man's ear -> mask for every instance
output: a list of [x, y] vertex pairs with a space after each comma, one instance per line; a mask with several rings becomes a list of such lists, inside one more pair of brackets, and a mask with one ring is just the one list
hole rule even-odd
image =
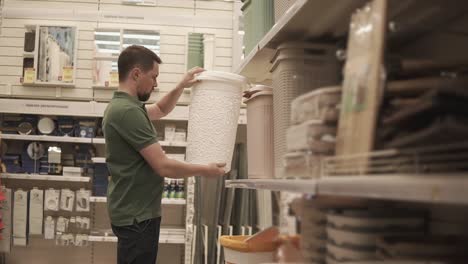
[[130, 75], [131, 75], [130, 77], [135, 81], [137, 80], [141, 73], [141, 70], [138, 68], [136, 67], [132, 69]]

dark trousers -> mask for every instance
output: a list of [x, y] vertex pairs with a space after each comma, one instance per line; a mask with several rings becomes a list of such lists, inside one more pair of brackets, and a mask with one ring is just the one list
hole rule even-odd
[[117, 250], [117, 264], [152, 264], [156, 263], [160, 231], [161, 217], [153, 219], [147, 220], [127, 226], [116, 226], [112, 225], [112, 230], [118, 239]]

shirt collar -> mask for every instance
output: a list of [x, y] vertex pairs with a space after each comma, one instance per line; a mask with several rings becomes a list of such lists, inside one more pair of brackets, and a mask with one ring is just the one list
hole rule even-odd
[[137, 105], [141, 107], [144, 107], [144, 103], [138, 100], [139, 99], [127, 93], [122, 91], [115, 91], [113, 97], [113, 99], [117, 98], [126, 99]]

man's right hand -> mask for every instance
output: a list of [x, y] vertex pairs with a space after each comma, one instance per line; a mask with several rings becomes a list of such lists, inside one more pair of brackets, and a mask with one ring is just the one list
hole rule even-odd
[[225, 169], [226, 163], [210, 163], [212, 164], [208, 164], [207, 167], [206, 171], [203, 176], [211, 178], [219, 177], [223, 176], [226, 172]]

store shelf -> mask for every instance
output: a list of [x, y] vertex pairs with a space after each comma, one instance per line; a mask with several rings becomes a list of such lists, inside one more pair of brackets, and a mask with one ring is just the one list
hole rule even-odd
[[236, 188], [259, 189], [263, 189], [277, 191], [283, 191], [305, 193], [312, 194], [316, 194], [317, 184], [317, 180], [308, 180], [270, 179], [253, 179], [249, 180], [245, 180], [226, 180], [225, 184], [227, 188]]
[[39, 141], [58, 142], [79, 143], [91, 143], [93, 139], [89, 138], [72, 137], [66, 136], [59, 136], [37, 135], [28, 135], [6, 134], [2, 134], [1, 133], [0, 138], [8, 140], [14, 140], [35, 141]]
[[73, 88], [75, 87], [75, 83], [56, 82], [49, 82], [35, 81], [37, 82], [29, 83], [24, 83], [21, 85], [25, 86], [29, 86], [46, 87], [62, 87]]
[[251, 51], [240, 65], [235, 72], [245, 76], [255, 82], [261, 82], [270, 78], [269, 68], [274, 52], [278, 45], [285, 41], [301, 41], [320, 38], [325, 36], [335, 38], [343, 37], [347, 32], [351, 15], [358, 8], [365, 4], [368, 0], [349, 0], [338, 3], [332, 0], [327, 2], [316, 0], [297, 0], [293, 6], [284, 14], [259, 42], [257, 46]]
[[386, 175], [337, 177], [328, 177], [320, 180], [318, 187], [318, 195], [328, 195], [367, 198], [422, 202], [460, 204], [468, 204], [468, 192], [465, 191], [468, 189], [468, 174], [419, 175]]
[[[187, 142], [178, 142], [162, 141], [157, 142], [162, 146], [165, 147], [185, 147], [187, 146]], [[93, 144], [105, 144], [105, 139], [103, 138], [93, 138], [92, 141]]]
[[264, 189], [278, 191], [297, 192], [311, 194], [363, 198], [392, 200], [420, 202], [460, 204], [464, 204], [468, 205], [468, 174], [418, 175], [412, 174], [410, 175], [382, 175], [360, 176], [342, 176], [328, 177], [320, 179], [302, 180], [287, 179], [281, 180], [274, 179], [268, 180], [234, 180], [226, 181], [226, 187], [231, 188]]
[[28, 52], [24, 51], [23, 53], [23, 57], [26, 58], [34, 58], [35, 56], [35, 52]]
[[95, 144], [105, 144], [105, 138], [92, 138], [92, 143]]
[[93, 163], [98, 163], [103, 164], [101, 163], [106, 163], [106, 158], [102, 157], [93, 157], [92, 159]]
[[91, 178], [87, 177], [70, 177], [58, 175], [50, 175], [28, 174], [24, 174], [4, 173], [0, 173], [0, 178], [5, 179], [9, 179], [30, 180], [34, 180], [53, 181], [57, 181], [78, 182], [89, 182]]
[[[163, 199], [162, 200], [162, 204], [165, 205], [184, 205], [186, 204], [186, 200], [184, 199], [169, 199], [165, 198]], [[99, 203], [105, 203], [107, 202], [107, 198], [105, 197], [94, 196], [90, 197], [90, 202]]]
[[96, 90], [103, 90], [116, 91], [118, 88], [118, 86], [113, 86], [97, 85], [93, 85], [92, 88]]
[[[167, 229], [161, 228], [160, 233], [159, 243], [166, 244], [184, 244], [185, 242], [185, 229]], [[89, 236], [89, 241], [94, 242], [111, 242], [116, 243], [117, 241], [117, 237], [113, 236]]]

